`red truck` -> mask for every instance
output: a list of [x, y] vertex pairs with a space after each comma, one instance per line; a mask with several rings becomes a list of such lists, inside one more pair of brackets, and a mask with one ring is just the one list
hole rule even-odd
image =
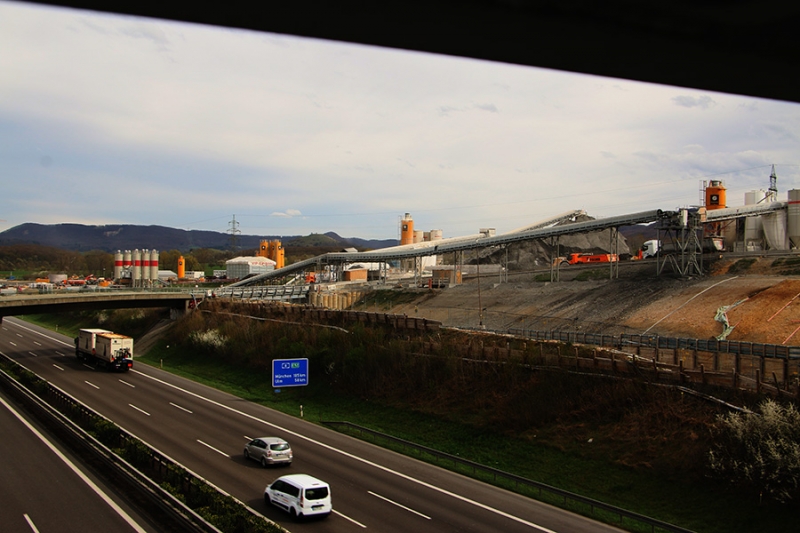
[[577, 253], [572, 253], [567, 257], [558, 257], [555, 261], [556, 265], [570, 265], [581, 264], [602, 263], [619, 262], [618, 254], [603, 253], [605, 254]]

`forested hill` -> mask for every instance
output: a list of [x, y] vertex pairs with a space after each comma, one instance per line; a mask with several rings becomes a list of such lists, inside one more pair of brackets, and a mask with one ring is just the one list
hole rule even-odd
[[[71, 251], [84, 252], [94, 250], [109, 252], [138, 249], [173, 250], [187, 251], [199, 248], [230, 250], [233, 246], [230, 233], [196, 230], [185, 230], [161, 226], [123, 225], [108, 225], [98, 226], [75, 224], [62, 224], [46, 225], [34, 223], [24, 223], [0, 233], [0, 245], [35, 244], [54, 247]], [[360, 250], [382, 248], [397, 244], [396, 239], [370, 240], [355, 238], [342, 238], [335, 233], [330, 232], [323, 235], [326, 245], [339, 243], [343, 247], [354, 247]], [[280, 240], [285, 246], [297, 239], [307, 240], [309, 237], [264, 235], [236, 235], [235, 248], [241, 250], [257, 250], [261, 240]]]

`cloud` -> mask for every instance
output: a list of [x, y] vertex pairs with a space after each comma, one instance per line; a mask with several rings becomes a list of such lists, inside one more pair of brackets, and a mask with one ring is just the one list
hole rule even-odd
[[698, 98], [690, 96], [682, 95], [681, 96], [677, 96], [672, 99], [677, 105], [688, 108], [699, 107], [703, 109], [707, 109], [715, 105], [717, 103], [708, 96], [702, 96]]
[[283, 212], [272, 212], [269, 216], [283, 218], [288, 218], [297, 217], [302, 215], [301, 211], [294, 209], [288, 209]]

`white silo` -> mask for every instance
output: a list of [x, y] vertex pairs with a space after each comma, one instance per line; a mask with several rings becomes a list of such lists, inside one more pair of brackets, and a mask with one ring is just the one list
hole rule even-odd
[[[763, 229], [761, 216], [746, 217], [744, 235], [745, 250], [750, 251], [760, 251], [762, 248], [762, 241]], [[766, 191], [762, 190], [753, 190], [745, 193], [745, 206], [758, 204], [763, 201], [766, 196]]]
[[793, 189], [788, 191], [787, 225], [787, 232], [791, 248], [800, 248], [800, 189]]
[[138, 286], [141, 279], [141, 253], [139, 249], [135, 249], [132, 256], [133, 264], [132, 277], [132, 281], [134, 286]]
[[149, 279], [154, 281], [160, 279], [158, 278], [159, 262], [159, 253], [154, 248], [150, 253], [150, 272]]
[[130, 250], [125, 250], [123, 254], [123, 269], [128, 269], [130, 270], [132, 266], [132, 254]]
[[122, 276], [123, 262], [123, 255], [121, 251], [117, 250], [114, 257], [114, 271], [113, 276], [115, 280], [119, 280]]
[[148, 249], [142, 249], [141, 272], [141, 279], [146, 281], [149, 277], [150, 269], [150, 253]]

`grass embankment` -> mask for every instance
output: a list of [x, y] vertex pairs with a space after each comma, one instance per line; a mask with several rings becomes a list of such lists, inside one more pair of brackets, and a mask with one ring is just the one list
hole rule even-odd
[[[453, 355], [456, 346], [473, 341], [443, 333], [436, 338], [441, 347], [437, 356], [420, 357], [418, 339], [348, 324], [349, 333], [310, 326], [299, 327], [212, 313], [193, 313], [175, 324], [161, 341], [137, 361], [148, 363], [298, 417], [302, 406], [305, 419], [315, 423], [324, 420], [347, 421], [700, 532], [760, 531], [790, 531], [796, 527], [797, 506], [759, 503], [757, 496], [742, 495], [705, 478], [704, 455], [711, 443], [709, 427], [719, 410], [707, 403], [657, 387], [554, 372], [534, 372], [522, 365], [471, 364]], [[309, 357], [311, 369], [310, 386], [274, 392], [270, 384], [272, 358]]]

